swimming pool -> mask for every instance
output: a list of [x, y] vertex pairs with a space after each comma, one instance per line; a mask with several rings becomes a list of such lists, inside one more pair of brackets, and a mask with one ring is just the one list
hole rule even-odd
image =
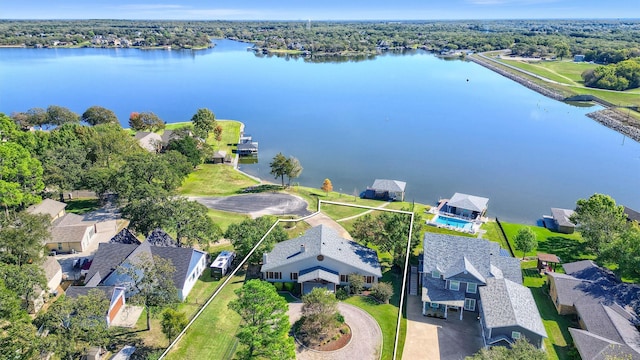
[[465, 230], [471, 230], [472, 228], [472, 223], [468, 221], [460, 219], [454, 218], [449, 217], [441, 215], [437, 215], [433, 220], [436, 224], [449, 226], [459, 228]]

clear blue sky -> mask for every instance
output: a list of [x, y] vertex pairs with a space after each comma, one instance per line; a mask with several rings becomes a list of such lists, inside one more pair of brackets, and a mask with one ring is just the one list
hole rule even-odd
[[299, 0], [160, 0], [0, 0], [0, 19], [155, 19], [202, 20], [372, 20], [387, 19], [391, 20], [434, 19], [514, 19], [577, 18], [640, 18], [640, 0], [321, 0], [317, 1]]

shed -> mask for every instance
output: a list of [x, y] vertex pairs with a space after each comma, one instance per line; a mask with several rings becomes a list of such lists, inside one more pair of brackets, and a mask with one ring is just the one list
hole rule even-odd
[[212, 157], [212, 162], [215, 164], [221, 164], [225, 162], [225, 159], [227, 155], [227, 152], [223, 150], [219, 150], [215, 152]]

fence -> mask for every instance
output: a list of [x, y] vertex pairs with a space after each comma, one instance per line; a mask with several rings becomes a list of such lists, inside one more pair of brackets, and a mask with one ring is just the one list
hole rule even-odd
[[515, 255], [514, 251], [504, 230], [501, 223], [497, 217], [496, 218], [496, 222], [500, 230], [500, 232], [502, 235], [503, 239], [506, 243], [508, 247], [508, 249], [512, 257], [515, 257]]

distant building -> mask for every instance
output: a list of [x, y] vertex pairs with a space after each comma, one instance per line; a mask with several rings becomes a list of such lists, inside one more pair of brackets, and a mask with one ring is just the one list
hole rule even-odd
[[395, 200], [404, 201], [406, 182], [395, 180], [379, 179], [375, 179], [374, 184], [367, 189], [364, 194], [364, 198], [370, 199], [387, 200]]
[[574, 55], [574, 62], [584, 62], [585, 60], [585, 55]]
[[569, 220], [572, 215], [573, 215], [574, 211], [569, 209], [551, 208], [552, 215], [554, 224], [554, 230], [560, 233], [570, 234], [574, 232], [575, 228], [575, 224]]

